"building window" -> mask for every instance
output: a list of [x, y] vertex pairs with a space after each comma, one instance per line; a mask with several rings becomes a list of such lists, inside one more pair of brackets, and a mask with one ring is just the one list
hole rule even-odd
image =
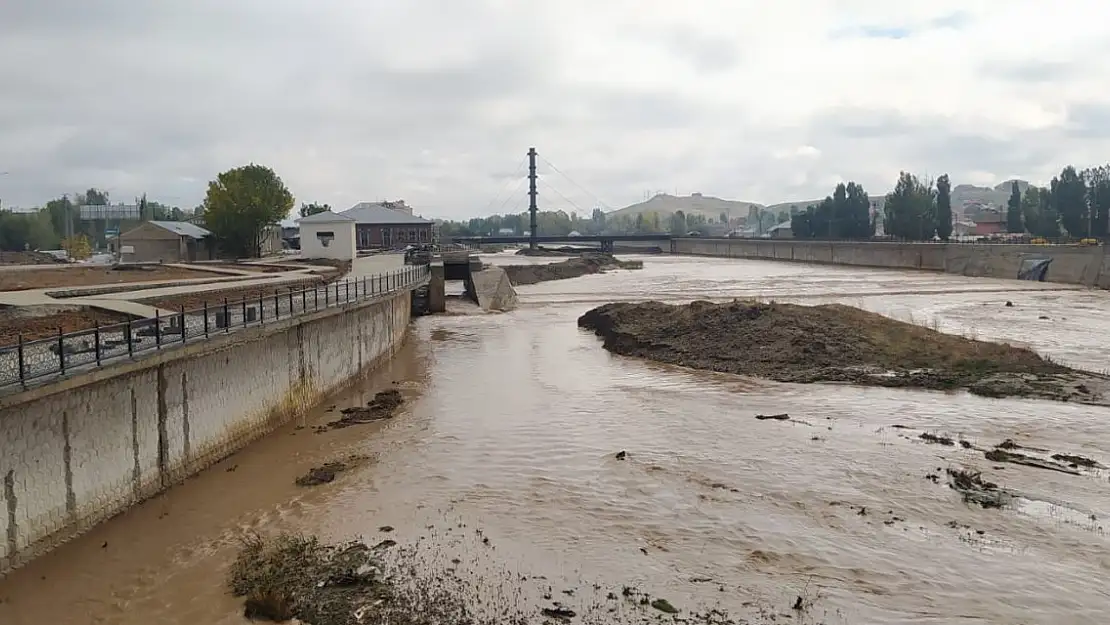
[[419, 240], [422, 242], [426, 242], [428, 239], [428, 233], [427, 229], [423, 228], [422, 227], [419, 231]]

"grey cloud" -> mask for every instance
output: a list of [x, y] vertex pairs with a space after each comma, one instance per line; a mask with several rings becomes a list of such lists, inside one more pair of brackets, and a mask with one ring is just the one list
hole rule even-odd
[[670, 51], [690, 63], [697, 71], [706, 73], [722, 71], [731, 69], [740, 63], [741, 55], [738, 45], [734, 42], [724, 38], [707, 36], [687, 28], [677, 28], [665, 33], [662, 38]]

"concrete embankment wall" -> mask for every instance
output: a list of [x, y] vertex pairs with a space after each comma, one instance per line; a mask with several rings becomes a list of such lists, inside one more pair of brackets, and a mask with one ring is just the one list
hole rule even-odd
[[1103, 247], [984, 244], [938, 244], [870, 242], [839, 242], [762, 239], [706, 239], [684, 238], [675, 241], [675, 249], [678, 254], [791, 261], [900, 269], [920, 269], [968, 276], [1016, 279], [1023, 260], [1052, 258], [1046, 277], [1046, 281], [1110, 288], [1110, 258]]
[[409, 290], [395, 295], [239, 331], [232, 334], [164, 351], [138, 361], [129, 361], [0, 398], [0, 574], [142, 500], [186, 478], [304, 412], [328, 394], [389, 359], [404, 340], [412, 309]]

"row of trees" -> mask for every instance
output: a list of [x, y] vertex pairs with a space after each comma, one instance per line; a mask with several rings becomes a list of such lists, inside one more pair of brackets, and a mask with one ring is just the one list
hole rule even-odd
[[1011, 194], [1007, 204], [1007, 231], [1011, 233], [1029, 233], [1040, 237], [1051, 238], [1061, 236], [1061, 228], [1069, 236], [1075, 238], [1105, 237], [1110, 231], [1110, 164], [1079, 170], [1069, 165], [1051, 180], [1048, 187], [1042, 188], [1030, 185], [1022, 192], [1017, 181], [1012, 182]]
[[[294, 198], [280, 177], [271, 169], [261, 165], [252, 164], [222, 172], [209, 184], [204, 202], [192, 212], [150, 201], [144, 196], [135, 200], [139, 210], [139, 219], [119, 222], [120, 230], [124, 231], [146, 220], [182, 220], [197, 216], [215, 236], [222, 251], [233, 256], [258, 256], [266, 229], [286, 217], [294, 206]], [[77, 206], [85, 205], [109, 205], [108, 193], [92, 188], [82, 194], [51, 200], [42, 208], [29, 212], [0, 211], [0, 249], [10, 251], [64, 248], [75, 258], [87, 256], [93, 242], [99, 246], [104, 241], [105, 223], [101, 220], [80, 220]], [[331, 209], [328, 204], [302, 204], [300, 211], [302, 216]]]
[[[67, 249], [75, 259], [82, 257], [81, 249], [105, 244], [107, 220], [81, 220], [79, 206], [109, 206], [110, 200], [108, 192], [93, 187], [83, 192], [52, 199], [45, 206], [26, 212], [14, 212], [0, 209], [0, 250], [11, 251], [53, 249]], [[122, 231], [138, 225], [145, 220], [167, 220], [182, 221], [194, 215], [196, 211], [188, 211], [147, 199], [145, 195], [134, 200], [139, 212], [136, 219], [112, 221]]]
[[870, 210], [870, 200], [864, 188], [855, 182], [837, 184], [833, 193], [818, 204], [809, 206], [803, 211], [797, 211], [790, 218], [791, 230], [795, 238], [845, 238], [849, 239], [868, 238], [875, 232]]

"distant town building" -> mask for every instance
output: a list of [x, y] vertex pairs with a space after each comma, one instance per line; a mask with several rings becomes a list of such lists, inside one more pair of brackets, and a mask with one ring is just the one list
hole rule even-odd
[[305, 258], [321, 258], [343, 260], [353, 260], [356, 256], [356, 222], [352, 217], [328, 211], [324, 211], [299, 219], [301, 256]]
[[973, 234], [980, 236], [985, 236], [998, 234], [1006, 231], [1006, 224], [1007, 218], [1006, 213], [995, 210], [985, 210], [980, 213], [975, 220], [975, 224]]
[[430, 220], [413, 215], [411, 208], [399, 200], [395, 202], [362, 202], [341, 213], [354, 220], [356, 227], [356, 249], [382, 249], [397, 248], [416, 243], [431, 243], [435, 241], [435, 224]]
[[785, 221], [769, 229], [768, 233], [771, 238], [793, 238], [791, 221]]
[[123, 233], [117, 238], [112, 240], [113, 252], [120, 254], [120, 259], [125, 262], [160, 262], [164, 263], [187, 262], [214, 258], [214, 245], [210, 231], [192, 223], [168, 221], [147, 221], [137, 227]]

